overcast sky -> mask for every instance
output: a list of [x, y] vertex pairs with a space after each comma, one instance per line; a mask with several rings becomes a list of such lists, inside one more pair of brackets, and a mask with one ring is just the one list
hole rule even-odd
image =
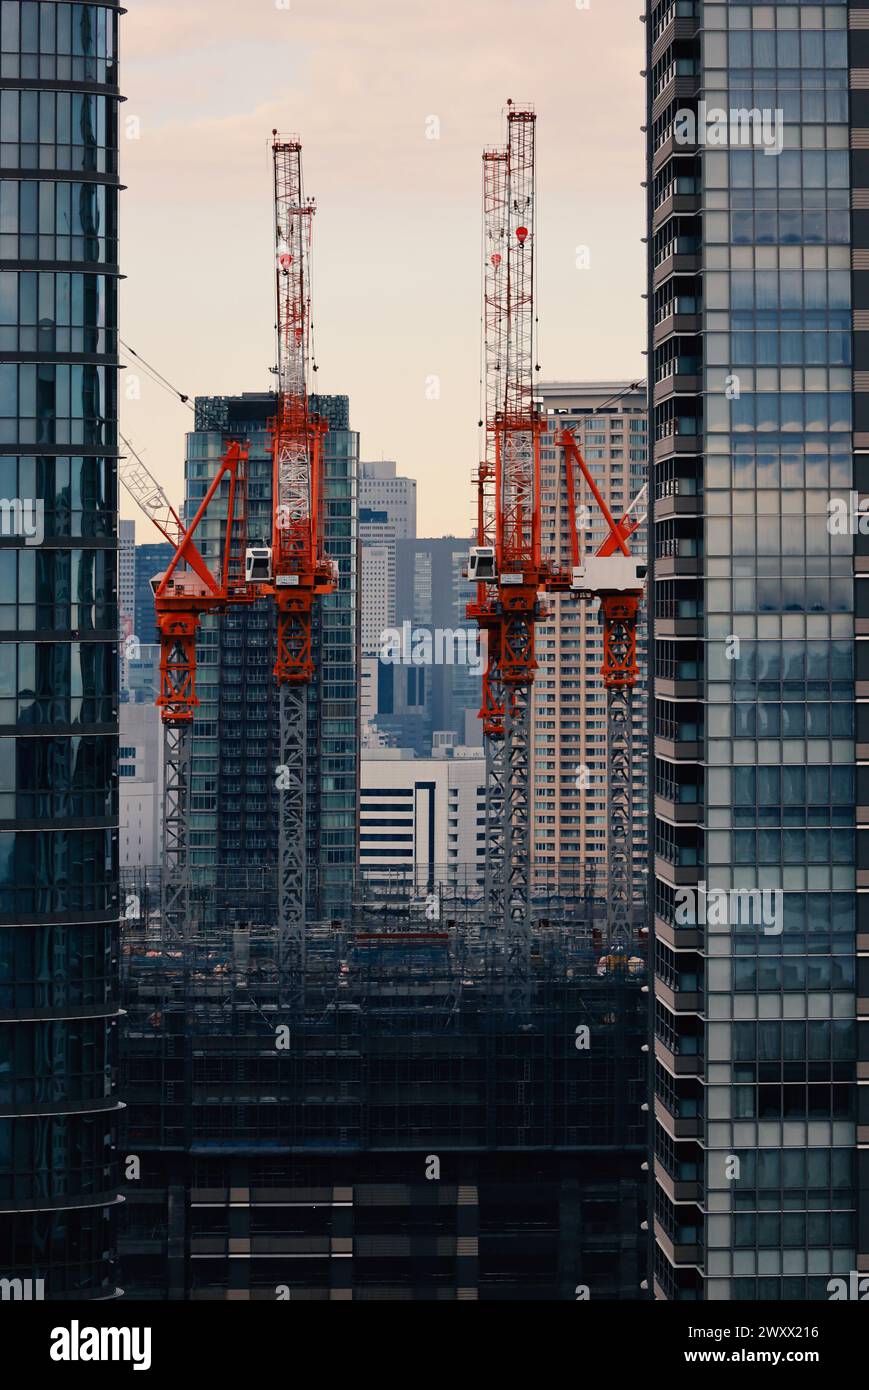
[[[307, 193], [315, 196], [314, 315], [319, 390], [350, 395], [351, 425], [360, 432], [362, 459], [391, 458], [419, 480], [420, 534], [468, 534], [473, 504], [470, 480], [479, 449], [480, 157], [482, 146], [502, 143], [505, 100], [534, 104], [538, 114], [539, 355], [542, 379], [634, 378], [645, 374], [644, 342], [643, 43], [640, 0], [545, 0], [171, 0], [130, 0], [122, 26], [122, 233], [121, 336], [190, 396], [269, 389], [274, 358], [270, 131], [300, 133]], [[176, 502], [182, 500], [184, 439], [191, 413], [142, 376], [140, 401], [124, 399], [127, 372], [122, 375], [122, 427]], [[590, 268], [577, 269], [577, 247], [589, 247]], [[431, 377], [439, 377], [440, 399], [426, 398]], [[140, 518], [136, 538], [152, 539]]]

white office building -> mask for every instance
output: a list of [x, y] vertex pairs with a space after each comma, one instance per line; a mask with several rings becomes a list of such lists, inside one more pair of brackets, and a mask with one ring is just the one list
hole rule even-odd
[[444, 751], [451, 755], [422, 760], [401, 749], [369, 749], [362, 752], [360, 835], [360, 866], [371, 878], [380, 879], [398, 876], [412, 877], [420, 890], [432, 883], [461, 882], [483, 871], [485, 836], [485, 766], [481, 749], [456, 748]]
[[137, 704], [127, 703], [120, 706], [119, 726], [119, 815], [120, 863], [122, 867], [139, 866], [145, 867], [160, 864], [162, 855], [163, 733], [159, 708], [150, 703]]

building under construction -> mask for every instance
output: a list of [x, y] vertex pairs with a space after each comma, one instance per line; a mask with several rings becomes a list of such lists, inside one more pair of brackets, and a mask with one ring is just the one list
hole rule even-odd
[[[172, 1298], [631, 1299], [643, 1297], [645, 1117], [642, 1113], [646, 1003], [643, 947], [601, 955], [606, 905], [593, 883], [547, 881], [535, 903], [527, 1013], [518, 1016], [506, 1005], [502, 944], [484, 924], [484, 892], [470, 872], [467, 884], [358, 884], [349, 918], [308, 928], [303, 1012], [287, 1010], [276, 941], [274, 871], [234, 869], [195, 896], [185, 939], [167, 939], [160, 911], [159, 871], [130, 871], [122, 957], [125, 992], [126, 1214], [123, 1238], [123, 1283], [127, 1296]], [[636, 899], [637, 941], [642, 941], [642, 901]]]

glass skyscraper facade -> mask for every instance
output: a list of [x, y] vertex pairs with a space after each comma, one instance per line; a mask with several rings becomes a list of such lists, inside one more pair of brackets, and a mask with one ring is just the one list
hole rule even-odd
[[869, 1078], [858, 1004], [855, 706], [854, 540], [829, 526], [829, 502], [857, 485], [869, 444], [852, 370], [866, 289], [857, 208], [869, 205], [860, 107], [869, 63], [865, 11], [844, 3], [730, 4], [664, 0], [646, 7], [652, 462], [652, 785], [655, 970], [653, 1001], [654, 1293], [659, 1299], [828, 1299], [828, 1281], [866, 1264], [865, 1148], [859, 1149], [859, 1076]]
[[[274, 605], [262, 602], [203, 620], [197, 648], [197, 689], [200, 705], [194, 725], [190, 821], [191, 863], [196, 880], [208, 884], [217, 868], [276, 864], [278, 824], [276, 787], [279, 691], [273, 675], [276, 629]], [[350, 430], [347, 397], [313, 396], [310, 407], [330, 424], [325, 440], [325, 548], [339, 566], [339, 589], [315, 606], [312, 644], [316, 674], [308, 690], [308, 883], [310, 915], [328, 919], [348, 904], [356, 861], [359, 765], [359, 604], [357, 562], [358, 435]], [[197, 429], [188, 436], [186, 506], [190, 517], [206, 491], [228, 436], [250, 443], [247, 491], [249, 541], [270, 543], [272, 471], [270, 424], [276, 399], [268, 393], [247, 393], [241, 396], [197, 399]], [[202, 526], [201, 550], [210, 562], [217, 562], [226, 511], [216, 500]]]
[[114, 1144], [117, 1019], [118, 842], [117, 813], [118, 646], [116, 465], [118, 114], [118, 7], [112, 4], [2, 2], [0, 9], [0, 653], [0, 1279], [13, 1280], [40, 1280], [45, 1299], [100, 1299], [115, 1295], [113, 1210], [117, 1191]]

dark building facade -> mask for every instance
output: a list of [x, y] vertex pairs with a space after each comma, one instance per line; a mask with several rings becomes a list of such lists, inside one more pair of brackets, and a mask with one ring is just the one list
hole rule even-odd
[[[264, 602], [203, 621], [197, 655], [197, 684], [200, 706], [194, 726], [191, 819], [191, 861], [198, 879], [208, 883], [214, 865], [275, 865], [278, 829], [276, 781], [279, 695], [273, 673], [276, 625], [273, 605]], [[357, 517], [358, 436], [350, 429], [347, 397], [313, 396], [310, 407], [330, 424], [325, 439], [325, 545], [339, 567], [339, 589], [315, 607], [312, 644], [316, 675], [308, 690], [308, 798], [309, 910], [313, 916], [327, 916], [345, 906], [356, 861], [359, 767]], [[227, 436], [245, 439], [250, 445], [248, 472], [248, 534], [251, 541], [270, 541], [272, 469], [270, 423], [276, 401], [267, 393], [247, 393], [239, 397], [198, 399], [196, 429], [188, 438], [186, 503], [189, 516], [204, 495]], [[202, 526], [202, 550], [207, 559], [216, 560], [223, 524], [219, 507], [214, 506]]]
[[868, 605], [862, 595], [866, 540], [832, 524], [830, 502], [866, 485], [869, 453], [869, 271], [869, 98], [869, 10], [837, 0], [814, 4], [708, 4], [665, 0], [647, 5], [649, 332], [651, 416], [651, 823], [655, 956], [652, 1024], [654, 1293], [657, 1298], [719, 1300], [828, 1299], [831, 1279], [869, 1268], [867, 932], [864, 810], [861, 684]]
[[134, 878], [142, 916], [126, 923], [124, 958], [126, 1151], [141, 1157], [141, 1171], [127, 1183], [121, 1246], [123, 1286], [133, 1298], [213, 1300], [633, 1300], [641, 1298], [645, 1269], [644, 1081], [645, 971], [641, 958], [602, 975], [587, 909], [564, 884], [563, 916], [534, 923], [533, 983], [528, 1026], [519, 1029], [504, 1007], [500, 965], [479, 925], [479, 901], [450, 889], [450, 920], [433, 931], [422, 904], [400, 886], [356, 899], [351, 917], [308, 936], [306, 1010], [293, 1018], [291, 1048], [275, 1047], [275, 1025], [282, 1019], [274, 931], [252, 926], [261, 888], [255, 874], [228, 869], [183, 947], [163, 940], [150, 912], [146, 887]]
[[159, 640], [156, 627], [156, 613], [151, 580], [154, 576], [165, 571], [171, 561], [174, 552], [172, 546], [167, 543], [146, 543], [135, 546], [135, 588], [134, 611], [134, 633], [142, 646], [157, 644]]
[[46, 1299], [102, 1299], [116, 1295], [114, 1248], [117, 998], [118, 858], [117, 809], [118, 653], [116, 464], [118, 117], [118, 22], [121, 11], [115, 4], [3, 3], [0, 42], [0, 482], [3, 516], [0, 544], [0, 1235], [0, 1274], [5, 1280], [42, 1279]]

